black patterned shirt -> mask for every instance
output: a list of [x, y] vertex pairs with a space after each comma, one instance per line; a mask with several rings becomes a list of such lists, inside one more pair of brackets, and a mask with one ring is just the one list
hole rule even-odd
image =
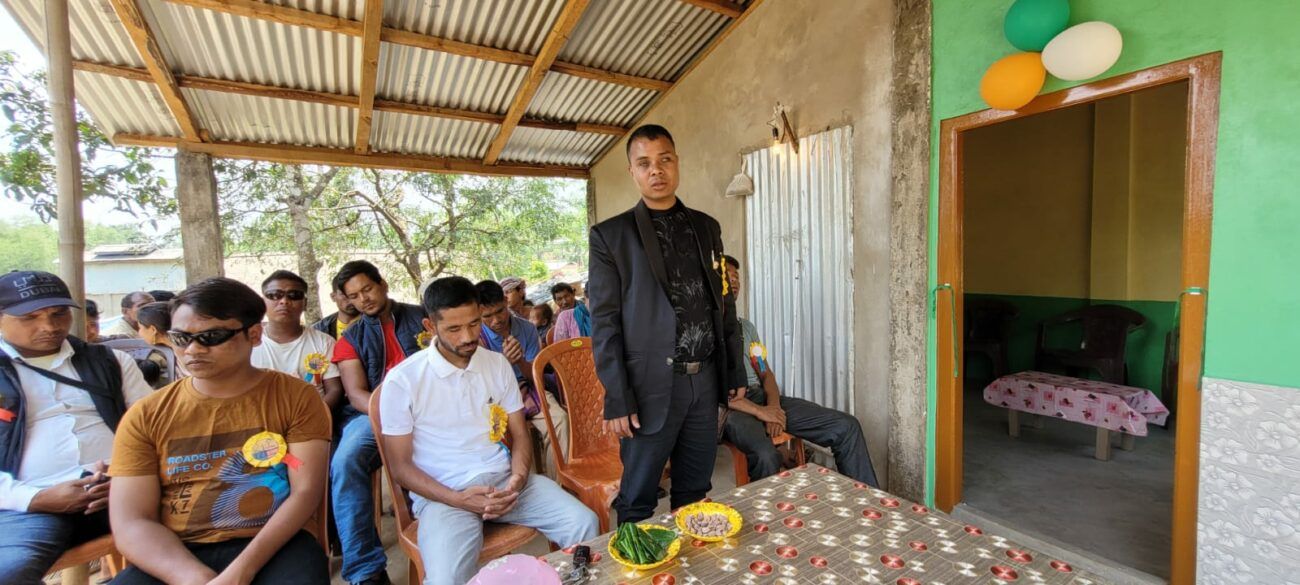
[[651, 210], [651, 218], [664, 260], [668, 282], [668, 295], [676, 315], [676, 348], [674, 360], [687, 362], [704, 361], [712, 354], [715, 344], [715, 333], [711, 311], [712, 307], [708, 285], [705, 279], [704, 260], [700, 258], [700, 245], [684, 204], [679, 201], [672, 209], [661, 211]]

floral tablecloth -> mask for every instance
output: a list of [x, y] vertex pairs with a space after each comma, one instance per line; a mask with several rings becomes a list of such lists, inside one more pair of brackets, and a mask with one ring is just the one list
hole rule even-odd
[[[893, 585], [939, 585], [1005, 583], [1092, 584], [1103, 582], [1094, 576], [969, 525], [958, 523], [945, 514], [868, 487], [820, 466], [810, 464], [738, 488], [714, 499], [738, 510], [746, 522], [737, 536], [719, 543], [684, 542], [678, 557], [664, 566], [643, 573], [626, 569], [612, 560], [606, 550], [608, 533], [588, 542], [595, 558], [589, 584], [664, 585], [759, 583], [793, 584], [882, 583]], [[563, 576], [569, 574], [572, 549], [550, 554], [543, 558]], [[664, 515], [648, 521], [672, 527], [671, 515]]]
[[987, 386], [983, 393], [985, 401], [993, 405], [1029, 413], [1053, 417], [1138, 436], [1147, 436], [1147, 422], [1161, 426], [1165, 424], [1169, 411], [1153, 393], [1145, 389], [1034, 371], [1026, 371], [1001, 377]]

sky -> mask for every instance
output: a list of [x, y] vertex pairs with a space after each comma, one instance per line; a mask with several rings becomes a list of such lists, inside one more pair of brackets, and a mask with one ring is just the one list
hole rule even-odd
[[[0, 50], [13, 51], [18, 55], [21, 68], [26, 71], [45, 68], [45, 57], [7, 10], [0, 9]], [[127, 213], [116, 210], [110, 202], [88, 201], [83, 208], [83, 217], [99, 224], [115, 225], [141, 223], [138, 218]], [[0, 218], [11, 219], [40, 219], [28, 206], [5, 196], [0, 196]], [[178, 219], [166, 222], [160, 222], [158, 230], [153, 230], [147, 224], [142, 227], [146, 234], [153, 236], [161, 236], [178, 227]], [[157, 165], [167, 180], [169, 185], [175, 185], [173, 167], [165, 161], [160, 161]]]

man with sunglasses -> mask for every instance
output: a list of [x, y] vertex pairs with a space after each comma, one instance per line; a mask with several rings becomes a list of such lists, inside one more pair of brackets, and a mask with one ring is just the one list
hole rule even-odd
[[229, 278], [211, 278], [190, 286], [174, 300], [170, 338], [191, 375], [144, 398], [125, 414], [116, 437], [111, 472], [115, 487], [108, 496], [115, 544], [132, 565], [114, 580], [114, 584], [187, 583], [319, 584], [329, 582], [328, 559], [315, 537], [303, 528], [319, 525], [317, 516], [325, 496], [331, 420], [314, 387], [299, 377], [253, 367], [250, 356], [263, 337], [264, 300], [249, 287]]
[[330, 361], [335, 343], [334, 338], [317, 330], [306, 328], [300, 321], [306, 305], [307, 283], [302, 277], [288, 270], [276, 270], [262, 282], [262, 292], [266, 307], [266, 321], [262, 343], [253, 349], [252, 364], [256, 367], [278, 371], [298, 377], [314, 385], [333, 412], [342, 400], [343, 388], [337, 367]]
[[337, 445], [331, 464], [331, 501], [343, 552], [342, 577], [350, 583], [383, 585], [390, 582], [386, 572], [387, 558], [373, 520], [374, 507], [380, 504], [372, 498], [371, 476], [381, 465], [374, 434], [366, 415], [372, 389], [377, 388], [391, 369], [421, 349], [426, 336], [423, 324], [424, 310], [417, 306], [393, 301], [388, 297], [388, 285], [374, 264], [361, 260], [345, 263], [334, 280], [336, 288], [343, 290], [362, 316], [344, 332], [343, 336], [336, 344], [333, 358], [341, 374], [346, 400], [338, 418]]
[[0, 277], [0, 513], [0, 581], [8, 583], [37, 583], [64, 550], [108, 532], [108, 479], [104, 472], [112, 453], [113, 435], [126, 408], [151, 392], [133, 359], [125, 353], [88, 343], [69, 335], [75, 310], [79, 310], [65, 284], [52, 273], [16, 270]]

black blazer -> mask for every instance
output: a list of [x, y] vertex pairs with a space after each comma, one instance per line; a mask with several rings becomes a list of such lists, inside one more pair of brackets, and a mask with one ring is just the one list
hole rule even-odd
[[[597, 375], [606, 390], [604, 414], [607, 420], [638, 413], [642, 433], [653, 433], [662, 428], [669, 408], [673, 378], [672, 360], [676, 344], [676, 315], [666, 292], [668, 286], [664, 259], [650, 219], [649, 210], [642, 201], [633, 208], [592, 227], [589, 237], [589, 281], [586, 288], [592, 319], [592, 336]], [[720, 267], [724, 266], [720, 224], [708, 214], [687, 208], [699, 239], [700, 256], [712, 296], [714, 329], [717, 345], [711, 357], [719, 372], [718, 403], [725, 406], [729, 389], [747, 386], [741, 351], [741, 332], [736, 316], [734, 293], [724, 295]]]

